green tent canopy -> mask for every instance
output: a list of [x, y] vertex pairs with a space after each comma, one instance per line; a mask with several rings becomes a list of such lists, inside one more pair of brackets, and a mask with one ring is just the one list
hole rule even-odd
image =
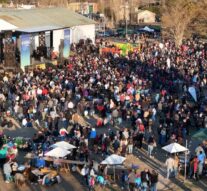
[[8, 148], [6, 147], [4, 147], [4, 148], [0, 150], [0, 159], [2, 159], [6, 158]]
[[201, 141], [207, 140], [207, 129], [202, 129], [192, 135], [192, 139], [196, 140]]

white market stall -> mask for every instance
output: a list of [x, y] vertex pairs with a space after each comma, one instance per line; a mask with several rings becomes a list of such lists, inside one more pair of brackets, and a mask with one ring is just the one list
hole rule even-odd
[[127, 158], [114, 154], [111, 155], [106, 158], [106, 159], [101, 162], [101, 164], [103, 164], [110, 165], [114, 167], [114, 181], [115, 179], [115, 166], [118, 165], [124, 164], [123, 163], [126, 159]]
[[75, 149], [76, 147], [74, 145], [67, 143], [69, 142], [63, 141], [61, 141], [56, 143], [50, 146], [53, 148], [55, 148], [59, 147], [64, 149], [67, 150]]
[[187, 152], [189, 151], [186, 145], [186, 147], [185, 147], [177, 143], [172, 143], [168, 145], [167, 145], [161, 148], [166, 151], [167, 151], [167, 152], [172, 154], [176, 153], [185, 152], [185, 164], [184, 181], [186, 178], [186, 170], [187, 156]]
[[67, 150], [59, 147], [57, 147], [53, 149], [45, 154], [45, 156], [57, 158], [62, 158], [68, 155], [69, 153], [70, 155], [70, 151]]
[[172, 154], [175, 153], [188, 151], [189, 150], [185, 147], [177, 143], [172, 143], [166, 146], [162, 147], [162, 149]]

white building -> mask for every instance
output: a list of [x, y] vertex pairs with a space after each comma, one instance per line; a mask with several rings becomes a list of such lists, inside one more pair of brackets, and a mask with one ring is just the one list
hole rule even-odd
[[156, 14], [150, 11], [146, 10], [138, 10], [137, 13], [137, 23], [154, 23], [156, 20]]
[[[92, 20], [74, 12], [66, 8], [42, 8], [40, 9], [28, 9], [30, 10], [20, 9], [21, 10], [13, 9], [11, 12], [11, 9], [0, 9], [0, 20], [4, 21], [8, 24], [10, 24], [16, 28], [14, 32], [26, 33], [31, 34], [31, 37], [35, 38], [35, 48], [39, 46], [38, 37], [39, 32], [45, 32], [46, 38], [46, 44], [50, 45], [52, 44], [48, 44], [51, 38], [49, 37], [52, 31], [52, 43], [55, 50], [58, 51], [59, 47], [61, 43], [64, 39], [64, 29], [69, 28], [70, 32], [71, 43], [77, 43], [81, 39], [86, 39], [90, 38], [95, 43], [95, 22]], [[4, 31], [1, 27], [0, 25], [0, 31]]]
[[[15, 64], [15, 50], [18, 50], [20, 53], [20, 61], [21, 67], [24, 71], [25, 66], [28, 66], [35, 62], [35, 60], [43, 62], [44, 58], [53, 60], [53, 54], [57, 55], [55, 59], [60, 58], [58, 59], [68, 58], [70, 53], [70, 47], [71, 43], [76, 43], [82, 40], [90, 39], [95, 43], [95, 22], [89, 19], [66, 8], [45, 8], [37, 9], [0, 9], [0, 33], [6, 34], [7, 41], [3, 38], [0, 38], [0, 62], [5, 63], [5, 67], [12, 69]], [[7, 47], [8, 51], [4, 51], [3, 47]], [[9, 56], [8, 52], [12, 53]], [[10, 57], [12, 57], [12, 62]]]

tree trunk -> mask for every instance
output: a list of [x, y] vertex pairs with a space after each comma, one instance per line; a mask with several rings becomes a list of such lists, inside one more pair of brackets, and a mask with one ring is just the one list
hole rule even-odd
[[175, 30], [174, 36], [175, 42], [176, 47], [180, 47], [182, 44], [182, 42], [184, 37], [185, 27], [186, 29], [185, 24], [180, 25], [178, 24]]
[[183, 37], [183, 35], [181, 34], [177, 34], [175, 37], [175, 43], [176, 47], [178, 47], [182, 45]]

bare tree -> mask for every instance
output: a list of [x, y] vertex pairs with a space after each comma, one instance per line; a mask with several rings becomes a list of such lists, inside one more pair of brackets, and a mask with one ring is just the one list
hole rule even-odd
[[204, 36], [206, 37], [207, 31], [207, 19], [206, 21], [207, 15], [207, 0], [200, 0], [199, 3], [200, 6], [199, 7], [200, 10], [197, 17], [194, 19], [190, 25], [191, 30], [192, 28], [191, 33], [194, 34]]
[[31, 4], [37, 2], [34, 0], [13, 0], [13, 3], [16, 4]]
[[67, 6], [68, 4], [68, 0], [40, 0], [38, 1], [40, 6]]
[[[105, 13], [105, 14], [108, 18], [113, 24], [114, 26], [118, 24], [120, 21], [125, 19], [126, 15], [127, 15], [128, 19], [130, 17], [131, 19], [131, 13], [133, 13], [134, 12], [136, 7], [138, 7], [139, 3], [140, 0], [105, 0], [98, 0], [99, 7], [101, 11]], [[128, 3], [127, 14], [125, 14], [126, 12], [126, 6], [125, 8], [127, 1]]]
[[165, 2], [165, 3], [162, 14], [162, 24], [164, 33], [173, 38], [175, 42], [176, 46], [180, 46], [185, 35], [193, 21], [199, 17], [200, 13], [203, 9], [203, 6], [206, 0], [202, 0], [202, 2], [198, 0], [169, 0]]

